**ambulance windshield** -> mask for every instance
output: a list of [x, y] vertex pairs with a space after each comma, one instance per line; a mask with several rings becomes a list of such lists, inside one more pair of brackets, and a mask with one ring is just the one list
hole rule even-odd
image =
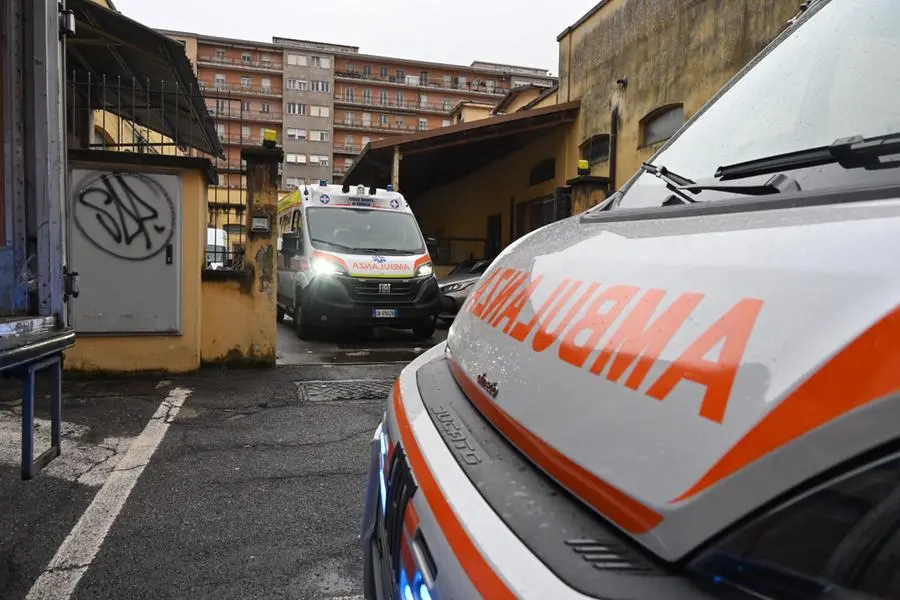
[[422, 254], [426, 252], [424, 241], [413, 216], [409, 213], [379, 210], [352, 208], [331, 208], [316, 207], [308, 209], [306, 217], [312, 247], [322, 250], [362, 254], [407, 255]]

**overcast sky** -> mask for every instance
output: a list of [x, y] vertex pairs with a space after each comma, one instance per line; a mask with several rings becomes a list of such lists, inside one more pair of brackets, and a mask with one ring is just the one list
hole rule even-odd
[[479, 60], [545, 68], [557, 75], [558, 65], [556, 36], [596, 4], [597, 0], [458, 0], [451, 2], [435, 0], [217, 0], [113, 0], [116, 7], [127, 16], [151, 27], [270, 42], [273, 35], [358, 46], [363, 53], [463, 64]]

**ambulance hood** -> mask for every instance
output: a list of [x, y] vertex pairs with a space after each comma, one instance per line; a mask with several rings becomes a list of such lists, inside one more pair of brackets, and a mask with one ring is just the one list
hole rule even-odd
[[447, 351], [457, 382], [488, 420], [539, 467], [628, 535], [665, 559], [676, 560], [749, 513], [824, 470], [894, 438], [900, 417], [900, 310], [900, 226], [900, 203], [879, 202], [651, 220], [588, 222], [577, 216], [549, 226], [518, 241], [498, 257], [466, 301], [449, 333]]

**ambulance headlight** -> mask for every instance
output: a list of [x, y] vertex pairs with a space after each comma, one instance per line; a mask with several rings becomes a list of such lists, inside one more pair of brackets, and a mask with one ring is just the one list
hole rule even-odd
[[421, 265], [417, 268], [415, 273], [416, 277], [424, 277], [429, 276], [433, 274], [433, 266], [430, 262]]
[[343, 267], [336, 262], [332, 260], [321, 258], [315, 258], [312, 262], [312, 267], [313, 271], [316, 275], [329, 276], [340, 274], [345, 274]]

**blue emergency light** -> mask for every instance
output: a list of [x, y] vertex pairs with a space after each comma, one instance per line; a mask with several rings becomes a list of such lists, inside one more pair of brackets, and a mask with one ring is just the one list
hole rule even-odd
[[320, 186], [324, 187], [328, 185], [327, 182], [328, 181], [323, 179], [319, 181]]
[[391, 192], [393, 191], [393, 185], [391, 184], [387, 184], [386, 189], [386, 191]]

